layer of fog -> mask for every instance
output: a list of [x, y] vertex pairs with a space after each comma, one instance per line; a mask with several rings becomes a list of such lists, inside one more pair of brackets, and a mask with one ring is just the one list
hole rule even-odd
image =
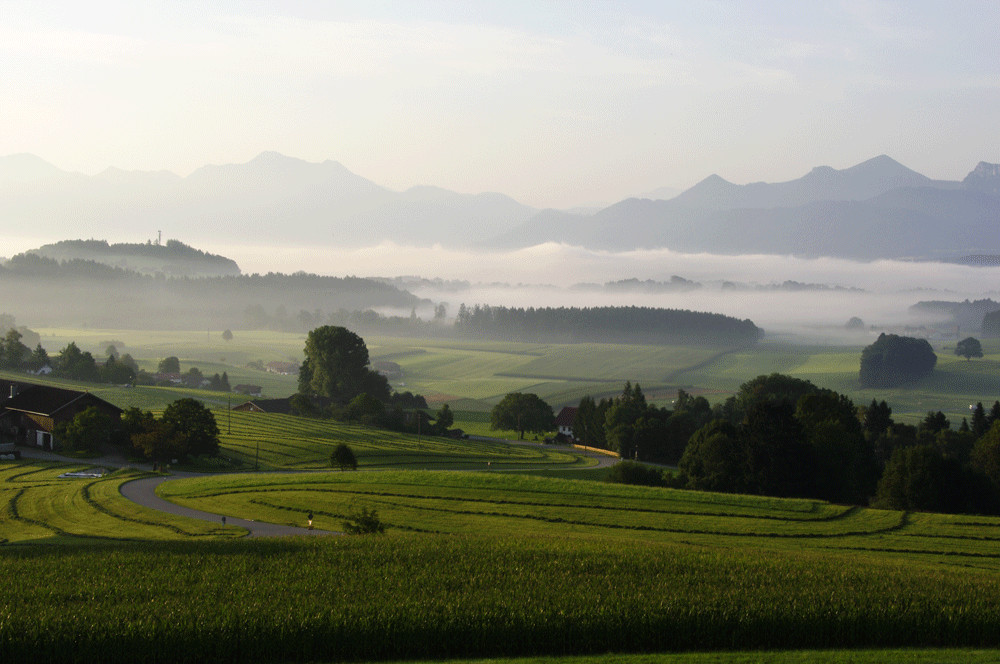
[[[663, 249], [616, 252], [594, 251], [563, 244], [550, 243], [510, 252], [458, 251], [440, 247], [418, 249], [388, 243], [361, 249], [312, 247], [208, 246], [202, 248], [234, 258], [245, 273], [306, 271], [335, 276], [419, 277], [469, 283], [469, 287], [457, 289], [453, 283], [411, 285], [409, 289], [417, 295], [448, 304], [452, 315], [461, 303], [513, 306], [582, 306], [627, 305], [675, 308], [715, 312], [750, 319], [773, 334], [804, 334], [818, 340], [833, 340], [851, 317], [859, 317], [868, 325], [882, 328], [927, 323], [910, 315], [907, 308], [920, 300], [960, 300], [999, 296], [1000, 268], [978, 268], [946, 263], [891, 261], [858, 262], [832, 258], [806, 259], [787, 256], [684, 254]], [[598, 284], [629, 279], [668, 282], [673, 274], [703, 284], [703, 288], [685, 292], [612, 292], [602, 289], [573, 288], [579, 284]], [[829, 290], [786, 291], [767, 288], [787, 281], [828, 286]], [[737, 290], [721, 288], [727, 280], [747, 287]]]

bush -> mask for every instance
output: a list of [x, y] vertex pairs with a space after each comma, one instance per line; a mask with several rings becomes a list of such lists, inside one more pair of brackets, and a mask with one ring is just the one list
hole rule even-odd
[[358, 465], [356, 457], [351, 448], [346, 443], [339, 443], [331, 454], [331, 466], [335, 467], [339, 466], [341, 470], [356, 470]]
[[351, 514], [343, 523], [344, 531], [348, 534], [379, 534], [384, 533], [385, 526], [379, 519], [377, 513], [374, 509], [363, 508], [358, 511]]
[[639, 463], [627, 461], [622, 461], [613, 467], [606, 477], [606, 482], [649, 486], [667, 486], [663, 472], [656, 468]]

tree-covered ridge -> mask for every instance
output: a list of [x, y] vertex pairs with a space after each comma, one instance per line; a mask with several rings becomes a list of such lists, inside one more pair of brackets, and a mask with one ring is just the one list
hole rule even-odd
[[708, 345], [742, 345], [755, 343], [764, 332], [751, 321], [714, 313], [632, 306], [628, 307], [558, 308], [513, 308], [501, 306], [477, 305], [471, 308], [462, 304], [455, 321], [455, 329], [462, 335], [528, 342], [594, 342], [658, 344], [669, 343], [684, 343]]
[[[310, 318], [300, 327], [307, 329], [323, 322], [329, 313], [341, 311], [360, 311], [380, 307], [408, 310], [426, 303], [410, 293], [377, 281], [354, 277], [332, 277], [306, 273], [284, 274], [277, 273], [196, 277], [143, 274], [133, 270], [82, 259], [61, 261], [29, 253], [16, 255], [0, 268], [0, 294], [9, 310], [20, 316], [31, 314], [36, 325], [83, 324], [98, 327], [147, 327], [164, 329], [189, 328], [221, 329], [259, 326], [262, 317], [293, 321], [304, 312]], [[275, 316], [262, 316], [265, 311], [275, 311]], [[45, 302], [47, 306], [39, 309], [38, 302]], [[103, 297], [93, 297], [98, 290]]]
[[240, 269], [236, 262], [226, 257], [202, 251], [177, 240], [170, 239], [164, 244], [150, 242], [144, 243], [123, 243], [109, 244], [106, 240], [67, 240], [45, 245], [28, 253], [61, 261], [84, 260], [130, 269], [143, 273], [161, 273], [171, 276], [207, 276], [240, 275]]
[[992, 313], [1000, 311], [1000, 303], [989, 298], [977, 300], [971, 301], [967, 299], [961, 302], [936, 300], [918, 302], [910, 307], [908, 311], [917, 316], [930, 317], [940, 322], [958, 325], [965, 331], [981, 330], [986, 333], [984, 318]]

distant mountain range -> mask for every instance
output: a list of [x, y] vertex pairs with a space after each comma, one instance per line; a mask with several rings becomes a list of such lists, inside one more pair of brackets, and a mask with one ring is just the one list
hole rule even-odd
[[905, 258], [954, 260], [965, 255], [1000, 254], [1000, 165], [981, 163], [961, 182], [932, 180], [883, 155], [843, 170], [822, 166], [791, 182], [736, 185], [714, 174], [670, 199], [630, 198], [594, 212], [537, 210], [498, 193], [467, 195], [427, 186], [395, 192], [355, 174], [333, 160], [315, 164], [267, 151], [246, 163], [204, 167], [183, 178], [167, 172], [129, 172], [111, 169], [95, 176], [65, 172], [29, 154], [0, 157], [0, 216], [8, 233], [59, 238], [86, 235], [115, 239], [156, 236], [158, 230], [185, 241], [230, 241], [235, 244], [362, 246], [388, 241], [410, 246], [516, 248], [551, 242], [614, 250], [663, 247], [686, 252], [795, 254], [860, 259]]

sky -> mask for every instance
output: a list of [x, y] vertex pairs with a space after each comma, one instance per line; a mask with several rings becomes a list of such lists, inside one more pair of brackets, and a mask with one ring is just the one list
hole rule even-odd
[[980, 161], [1000, 162], [996, 109], [1000, 107], [1000, 58], [996, 58], [1000, 4], [991, 0], [874, 2], [578, 1], [235, 2], [231, 1], [25, 2], [6, 0], [0, 5], [0, 155], [30, 152], [65, 170], [95, 174], [109, 167], [187, 174], [205, 164], [241, 163], [268, 149], [310, 161], [336, 160], [357, 174], [394, 189], [430, 184], [465, 193], [499, 191], [536, 208], [600, 205], [661, 187], [687, 188], [714, 172], [735, 183], [791, 180], [822, 164], [843, 169], [883, 153], [932, 178], [960, 180]]

